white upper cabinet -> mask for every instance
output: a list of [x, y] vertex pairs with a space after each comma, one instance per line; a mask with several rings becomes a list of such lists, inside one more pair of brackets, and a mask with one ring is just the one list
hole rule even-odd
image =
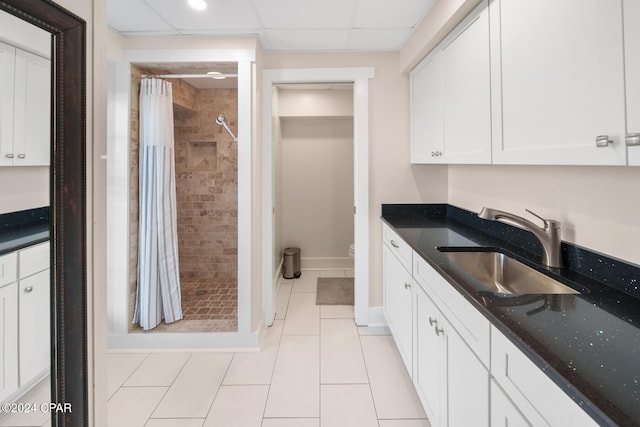
[[0, 166], [5, 165], [11, 165], [12, 161], [7, 156], [13, 154], [13, 131], [14, 109], [14, 86], [15, 64], [15, 53], [16, 49], [12, 46], [0, 42]]
[[46, 166], [50, 164], [51, 118], [50, 109], [51, 91], [50, 85], [51, 79], [50, 60], [0, 42], [0, 166]]
[[411, 163], [491, 163], [491, 116], [489, 40], [489, 26], [487, 5], [485, 0], [426, 58], [410, 73], [411, 121]]
[[479, 9], [463, 22], [460, 28], [445, 40], [442, 49], [442, 56], [444, 135], [444, 149], [443, 156], [446, 163], [486, 164], [491, 163], [491, 115], [489, 38], [489, 23], [486, 2], [483, 2]]
[[626, 142], [628, 146], [628, 165], [640, 166], [640, 24], [640, 2], [636, 0], [626, 0], [624, 3], [624, 21], [625, 51], [626, 93], [627, 111], [627, 129]]
[[519, 1], [491, 0], [489, 7], [490, 15], [492, 89], [493, 163], [510, 164], [620, 165], [626, 164], [625, 130], [625, 105], [622, 0], [523, 0]]
[[412, 71], [410, 77], [410, 89], [411, 153], [411, 163], [442, 163], [442, 152], [444, 151], [443, 126], [442, 79], [442, 67], [440, 51], [429, 56]]
[[14, 157], [14, 166], [37, 166], [50, 164], [51, 126], [50, 102], [51, 98], [51, 81], [50, 60], [18, 49], [16, 53], [14, 140], [15, 159]]

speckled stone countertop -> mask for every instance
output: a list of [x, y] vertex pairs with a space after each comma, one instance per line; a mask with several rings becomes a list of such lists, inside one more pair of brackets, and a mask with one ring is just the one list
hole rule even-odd
[[25, 247], [49, 240], [49, 207], [38, 208], [14, 212], [0, 215], [0, 255], [21, 249]]
[[382, 205], [382, 219], [499, 329], [560, 387], [601, 425], [640, 425], [640, 271], [640, 267], [567, 243], [562, 243], [563, 268], [554, 275], [556, 279], [580, 291], [580, 295], [534, 295], [516, 300], [512, 298], [492, 298], [481, 292], [481, 287], [466, 276], [437, 247], [474, 247], [478, 250], [499, 250], [538, 270], [549, 273], [541, 264], [542, 250], [538, 241], [531, 233], [500, 222], [479, 219], [476, 214], [450, 205], [432, 204], [428, 205]]

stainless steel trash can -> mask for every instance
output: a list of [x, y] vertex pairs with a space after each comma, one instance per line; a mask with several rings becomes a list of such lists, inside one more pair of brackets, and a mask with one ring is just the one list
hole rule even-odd
[[290, 248], [285, 248], [283, 252], [284, 256], [283, 267], [283, 277], [286, 279], [292, 279], [301, 277], [300, 264], [300, 248], [296, 247], [288, 247]]

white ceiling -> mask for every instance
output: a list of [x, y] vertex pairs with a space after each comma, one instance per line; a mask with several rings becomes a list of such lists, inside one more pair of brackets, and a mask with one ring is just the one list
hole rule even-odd
[[436, 0], [206, 0], [208, 8], [200, 12], [190, 8], [185, 0], [108, 0], [108, 24], [124, 36], [211, 35], [257, 35], [265, 51], [398, 51], [433, 5]]

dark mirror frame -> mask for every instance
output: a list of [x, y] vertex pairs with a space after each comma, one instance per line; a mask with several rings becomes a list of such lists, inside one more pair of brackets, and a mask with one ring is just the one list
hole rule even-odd
[[47, 31], [52, 34], [52, 131], [50, 181], [50, 222], [51, 260], [51, 380], [52, 402], [71, 404], [71, 412], [56, 412], [55, 407], [51, 412], [53, 426], [83, 426], [88, 424], [87, 299], [86, 186], [86, 22], [50, 0], [0, 0], [0, 9]]

